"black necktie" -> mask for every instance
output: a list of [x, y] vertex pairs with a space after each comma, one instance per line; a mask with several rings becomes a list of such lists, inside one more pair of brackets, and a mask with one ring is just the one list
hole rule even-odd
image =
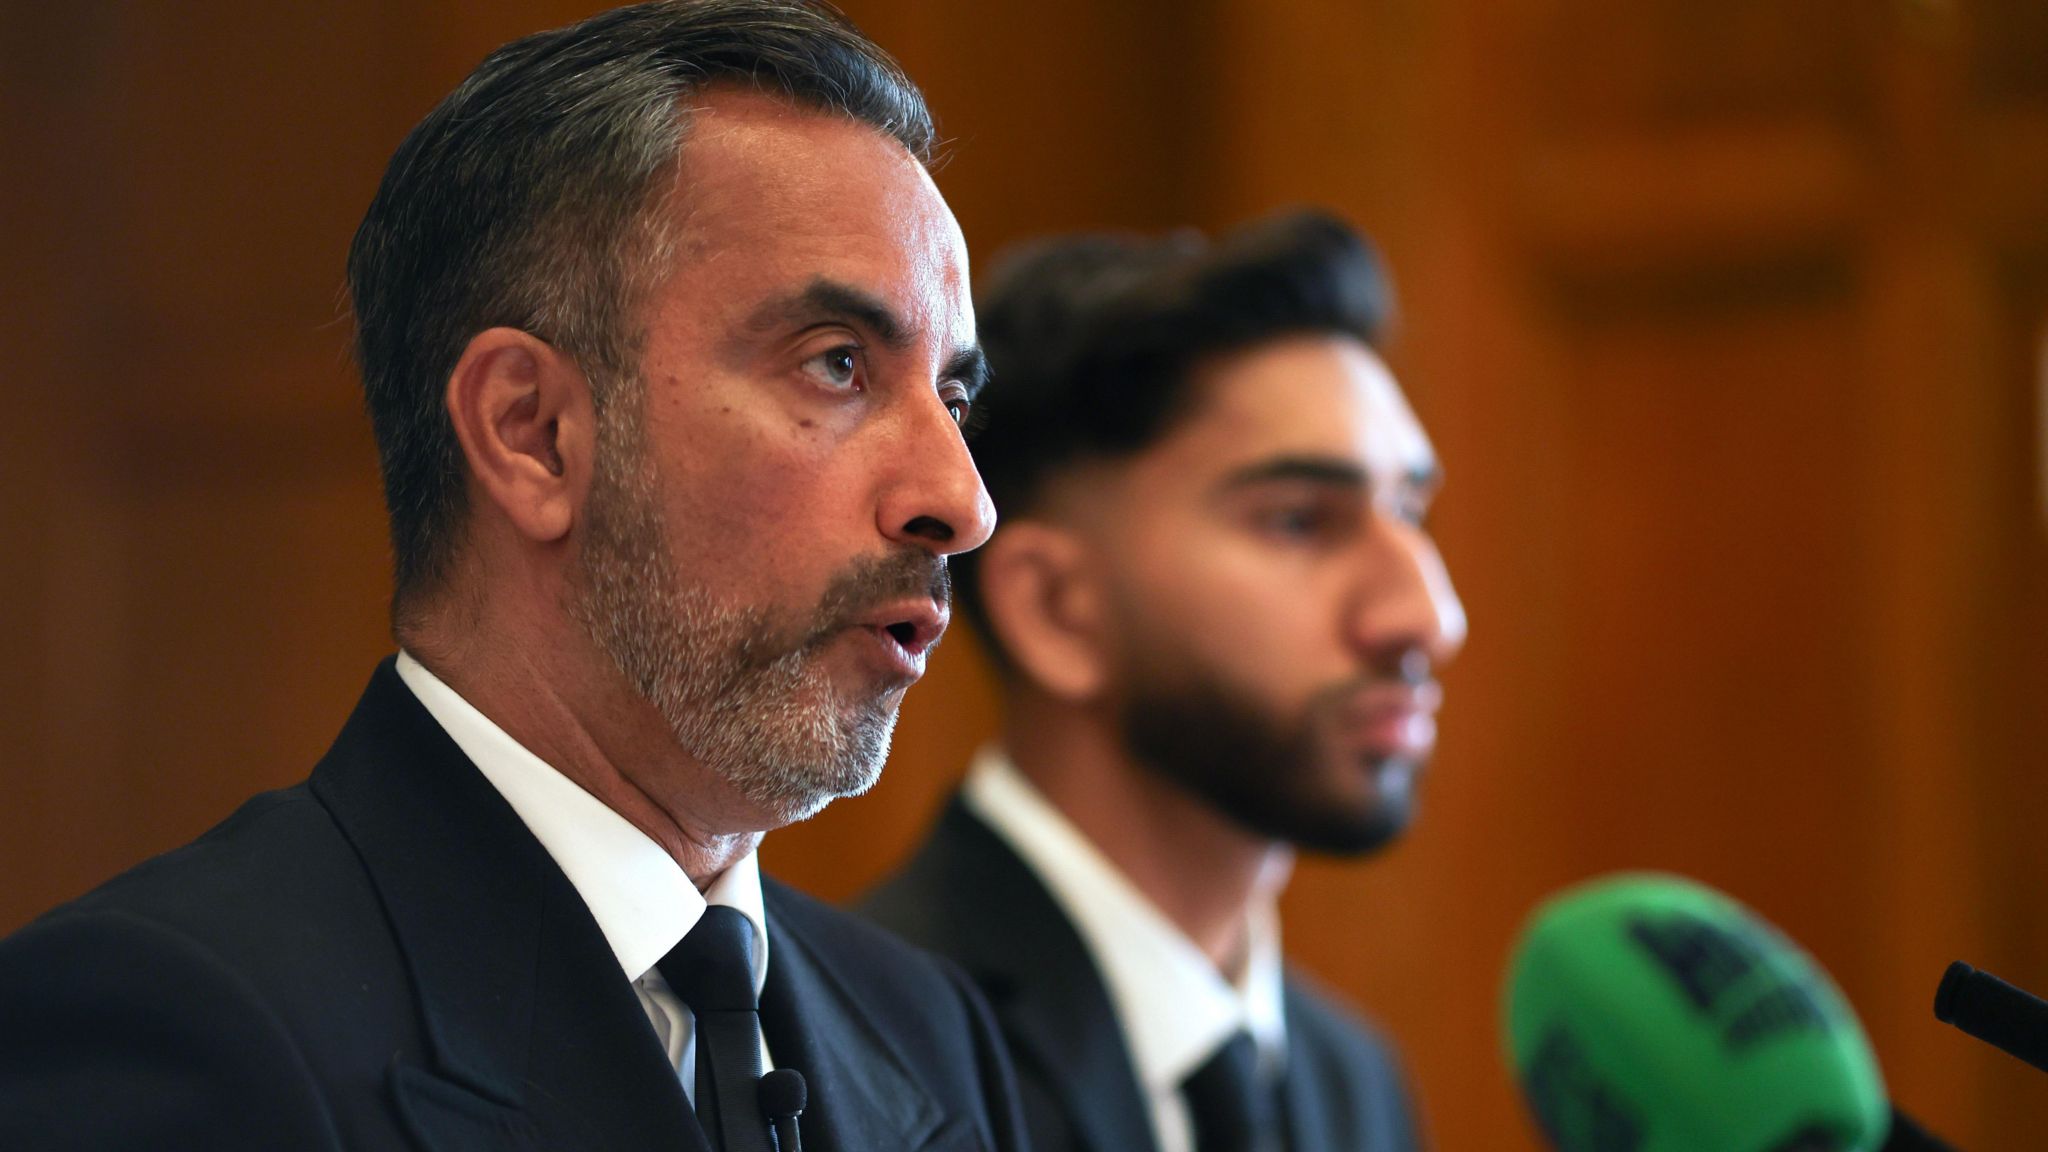
[[696, 1072], [695, 1104], [698, 1120], [716, 1152], [771, 1152], [769, 1131], [756, 1098], [761, 1073], [759, 1012], [754, 983], [752, 925], [741, 912], [725, 906], [711, 905], [690, 932], [657, 964], [664, 978], [695, 1016]]
[[1183, 1089], [1193, 1126], [1195, 1152], [1275, 1152], [1284, 1147], [1274, 1089], [1260, 1082], [1256, 1048], [1249, 1033], [1241, 1030], [1230, 1038], [1184, 1082]]

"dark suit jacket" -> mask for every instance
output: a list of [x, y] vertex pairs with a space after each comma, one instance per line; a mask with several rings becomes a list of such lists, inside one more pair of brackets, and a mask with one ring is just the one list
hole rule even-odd
[[[908, 868], [869, 895], [858, 910], [909, 940], [959, 962], [987, 994], [1016, 1061], [1027, 1127], [1037, 1152], [1139, 1152], [1156, 1149], [1146, 1099], [1103, 981], [1083, 942], [1042, 882], [1011, 848], [955, 797]], [[1283, 999], [1289, 1046], [1284, 1096], [1290, 1140], [1294, 1152], [1404, 1152], [1420, 1144], [1401, 1074], [1386, 1044], [1367, 1025], [1289, 971]]]
[[[257, 797], [196, 843], [147, 863], [0, 942], [0, 1149], [547, 1149], [661, 1151], [704, 1148], [674, 1071], [597, 925], [559, 867], [384, 662], [335, 744], [304, 785]], [[773, 952], [761, 1010], [773, 1060], [805, 1074], [811, 1102], [801, 1121], [806, 1152], [1013, 1151], [1021, 1145], [1012, 1077], [986, 1008], [954, 968], [771, 881], [765, 894]]]

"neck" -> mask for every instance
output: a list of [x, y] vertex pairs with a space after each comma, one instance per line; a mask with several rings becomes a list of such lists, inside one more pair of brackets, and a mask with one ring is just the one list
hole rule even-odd
[[762, 832], [730, 788], [682, 750], [657, 710], [634, 690], [612, 662], [580, 635], [537, 636], [532, 621], [548, 617], [542, 612], [493, 612], [487, 603], [461, 621], [444, 612], [415, 616], [401, 631], [399, 642], [415, 659], [523, 747], [616, 812], [663, 848], [702, 891], [759, 844]]
[[1132, 760], [1116, 739], [1113, 719], [1041, 697], [1011, 700], [1005, 727], [1005, 746], [1017, 767], [1119, 870], [1229, 977], [1239, 971], [1245, 956], [1251, 908], [1276, 897], [1287, 876], [1292, 855], [1286, 847], [1247, 832], [1200, 799], [1153, 770]]

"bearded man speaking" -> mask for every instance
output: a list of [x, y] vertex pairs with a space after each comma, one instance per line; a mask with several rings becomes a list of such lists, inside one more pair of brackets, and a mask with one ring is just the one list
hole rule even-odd
[[1207, 244], [1197, 238], [1075, 237], [1038, 244], [1006, 260], [981, 297], [982, 333], [995, 376], [975, 454], [1005, 520], [987, 547], [960, 565], [961, 596], [996, 656], [1006, 714], [1000, 747], [985, 749], [919, 855], [863, 906], [878, 921], [961, 963], [987, 990], [1016, 1057], [1033, 1144], [1043, 1152], [1383, 1151], [1417, 1145], [1410, 1105], [1388, 1048], [1363, 1024], [1282, 968], [1274, 906], [1294, 849], [1362, 855], [1398, 836], [1411, 820], [1417, 779], [1433, 747], [1439, 692], [1434, 674], [1463, 644], [1464, 614], [1423, 522], [1440, 477], [1430, 443], [1371, 342], [1384, 322], [1386, 286], [1364, 241], [1336, 219], [1305, 212], [1271, 219]]
[[401, 652], [376, 670], [352, 717], [306, 784], [257, 798], [196, 843], [143, 866], [0, 943], [0, 1148], [534, 1148], [759, 1152], [800, 1139], [811, 1152], [1019, 1147], [1012, 1079], [985, 1006], [956, 971], [759, 876], [760, 835], [871, 785], [880, 770], [899, 703], [948, 620], [947, 556], [983, 542], [994, 514], [958, 428], [982, 378], [961, 232], [926, 171], [934, 132], [920, 93], [890, 58], [824, 5], [798, 0], [674, 0], [619, 10], [501, 47], [425, 118], [398, 148], [348, 254], [359, 358], [382, 466], [396, 562], [393, 627]]

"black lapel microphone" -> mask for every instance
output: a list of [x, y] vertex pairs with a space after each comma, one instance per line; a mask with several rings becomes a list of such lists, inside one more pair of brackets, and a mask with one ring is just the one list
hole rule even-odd
[[801, 1152], [798, 1118], [807, 1105], [807, 1085], [802, 1075], [793, 1069], [777, 1068], [762, 1075], [757, 1086], [757, 1099], [771, 1126], [779, 1152]]

